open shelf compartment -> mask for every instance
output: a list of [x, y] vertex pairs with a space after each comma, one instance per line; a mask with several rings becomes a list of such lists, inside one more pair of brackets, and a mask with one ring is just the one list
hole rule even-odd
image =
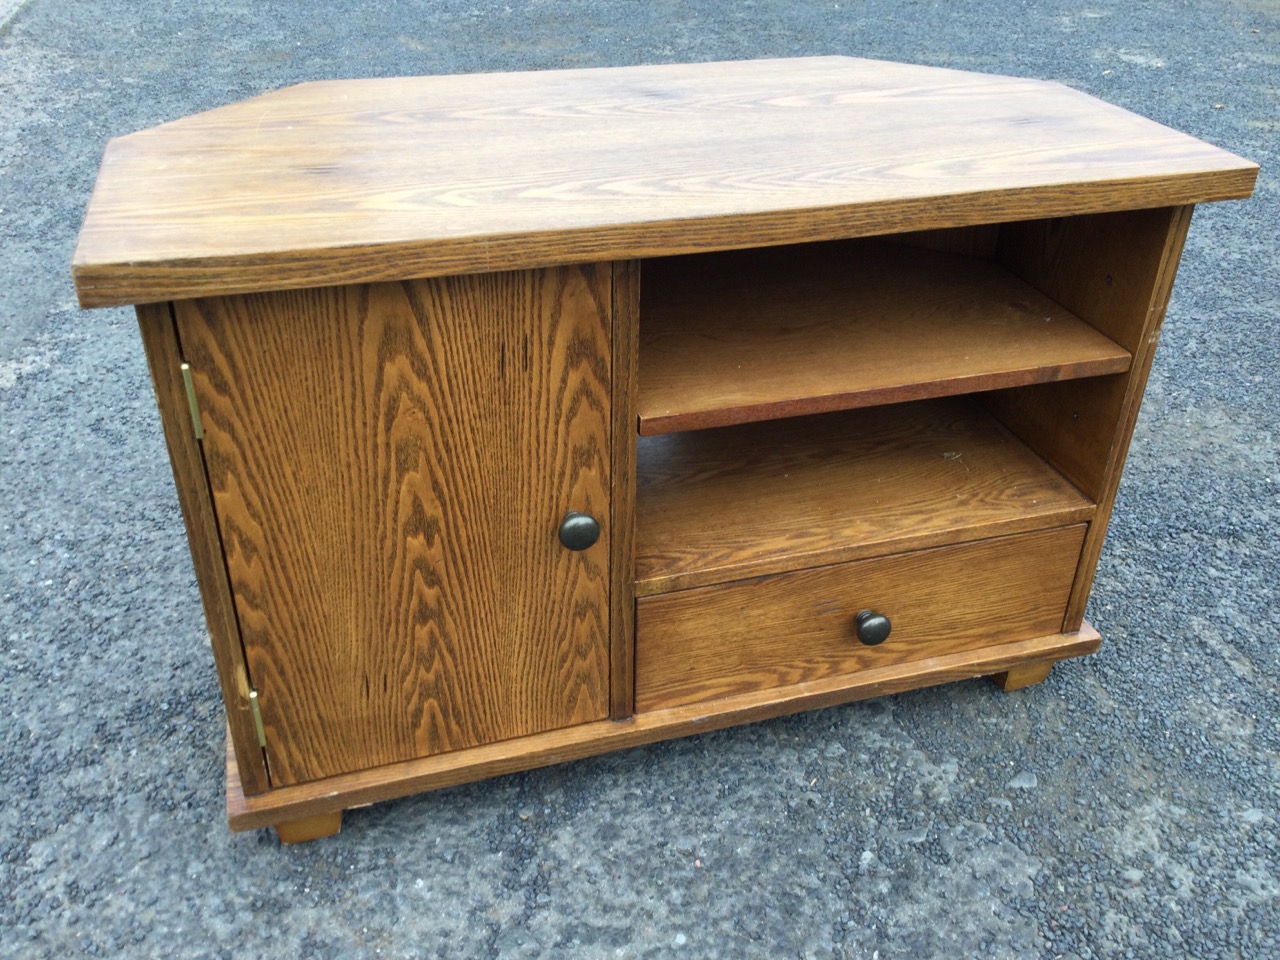
[[831, 414], [640, 438], [638, 444], [636, 555], [638, 597], [755, 576], [1088, 521], [1096, 505], [1009, 432], [970, 397], [939, 399]]
[[1129, 352], [992, 260], [872, 239], [654, 259], [643, 263], [638, 404], [639, 433], [651, 435], [1122, 372], [1133, 362]]

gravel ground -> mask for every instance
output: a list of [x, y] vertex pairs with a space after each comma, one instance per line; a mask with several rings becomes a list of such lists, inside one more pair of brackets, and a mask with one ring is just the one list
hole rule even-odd
[[[173, 957], [757, 957], [1266, 957], [1280, 955], [1280, 748], [1277, 685], [1278, 352], [1280, 6], [1200, 0], [1061, 2], [498, 2], [334, 3], [35, 0], [0, 4], [0, 220], [0, 690], [0, 956]], [[78, 311], [68, 273], [73, 242], [106, 138], [305, 79], [841, 53], [1062, 80], [1263, 163], [1254, 200], [1202, 208], [1195, 219], [1089, 614], [1108, 640], [1098, 655], [1057, 668], [1045, 684], [1011, 696], [976, 680], [502, 778], [349, 813], [340, 838], [283, 849], [269, 832], [230, 835], [222, 819], [222, 719], [194, 579], [138, 337], [128, 310]]]

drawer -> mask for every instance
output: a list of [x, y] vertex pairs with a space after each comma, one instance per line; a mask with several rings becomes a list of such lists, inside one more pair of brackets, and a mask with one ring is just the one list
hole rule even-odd
[[[1087, 525], [1078, 525], [787, 573], [642, 598], [637, 601], [636, 668], [636, 711], [640, 712], [828, 678], [868, 669], [1059, 633]], [[863, 645], [856, 636], [855, 616], [866, 608], [889, 617], [893, 628], [887, 640], [875, 646]]]

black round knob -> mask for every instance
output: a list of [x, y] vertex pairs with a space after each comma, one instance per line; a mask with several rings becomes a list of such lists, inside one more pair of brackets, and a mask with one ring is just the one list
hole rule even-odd
[[576, 512], [568, 512], [559, 527], [559, 538], [562, 545], [571, 550], [580, 551], [587, 549], [596, 543], [600, 534], [600, 526], [596, 519], [587, 514]]
[[873, 646], [884, 642], [890, 635], [892, 626], [888, 617], [870, 610], [863, 610], [856, 615], [855, 620], [857, 636], [861, 643]]

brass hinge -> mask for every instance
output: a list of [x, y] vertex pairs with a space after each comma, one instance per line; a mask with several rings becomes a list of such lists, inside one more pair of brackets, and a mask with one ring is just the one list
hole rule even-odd
[[183, 362], [180, 367], [187, 397], [196, 440], [203, 440], [203, 433], [202, 422], [192, 376], [189, 364]]
[[248, 695], [251, 709], [253, 716], [258, 741], [261, 748], [265, 749], [267, 745], [265, 731], [260, 708], [258, 692], [251, 689]]

